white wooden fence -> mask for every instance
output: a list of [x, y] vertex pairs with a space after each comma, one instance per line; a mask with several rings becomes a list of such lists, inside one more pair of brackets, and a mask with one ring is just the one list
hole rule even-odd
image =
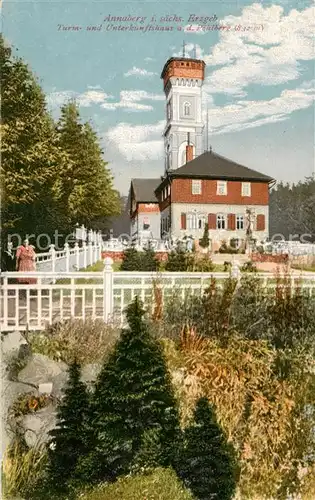
[[69, 248], [69, 244], [66, 243], [63, 250], [55, 250], [54, 245], [51, 245], [49, 252], [41, 253], [36, 255], [36, 270], [44, 272], [66, 272], [66, 273], [77, 270], [82, 269], [94, 264], [101, 259], [102, 253], [102, 243], [98, 242], [94, 243], [91, 241], [87, 243], [83, 241], [81, 246], [77, 243], [75, 243], [73, 248]]
[[[45, 326], [61, 320], [73, 318], [88, 318], [101, 319], [107, 322], [113, 321], [120, 325], [124, 324], [124, 310], [137, 294], [147, 307], [154, 309], [154, 295], [153, 286], [154, 282], [161, 289], [162, 302], [175, 293], [184, 298], [187, 293], [198, 294], [209, 285], [211, 277], [215, 277], [220, 287], [229, 275], [228, 273], [184, 273], [114, 272], [112, 268], [112, 259], [106, 258], [104, 272], [35, 272], [21, 273], [9, 272], [1, 274], [0, 307], [2, 331], [23, 331], [27, 328], [31, 330], [43, 330]], [[304, 275], [301, 285], [307, 294], [315, 297], [315, 273]], [[274, 277], [268, 273], [258, 273], [254, 275], [262, 280], [263, 285], [268, 289], [277, 286]], [[36, 284], [21, 284], [15, 280], [24, 277], [36, 279]], [[291, 277], [292, 286], [295, 287], [300, 280], [299, 274]]]

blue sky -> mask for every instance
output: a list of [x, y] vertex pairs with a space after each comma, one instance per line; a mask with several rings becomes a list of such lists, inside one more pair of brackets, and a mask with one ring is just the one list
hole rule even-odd
[[[196, 45], [197, 57], [204, 59], [207, 65], [204, 86], [204, 110], [209, 109], [209, 141], [214, 151], [247, 166], [261, 171], [283, 181], [297, 181], [312, 174], [314, 167], [314, 40], [315, 23], [314, 2], [308, 1], [251, 2], [247, 1], [167, 2], [131, 1], [127, 2], [81, 1], [24, 1], [4, 2], [2, 9], [2, 30], [6, 39], [28, 63], [38, 77], [47, 97], [48, 107], [56, 118], [62, 103], [75, 96], [84, 120], [91, 120], [100, 137], [105, 156], [115, 177], [115, 186], [126, 194], [131, 177], [158, 177], [164, 172], [162, 132], [165, 118], [165, 103], [160, 73], [167, 59], [181, 53], [184, 39], [188, 56]], [[137, 27], [146, 25], [174, 28], [167, 31], [112, 30], [119, 25]], [[109, 16], [145, 17], [137, 21], [104, 21]], [[211, 25], [229, 26], [228, 31], [208, 30]], [[200, 17], [196, 22], [188, 22], [190, 14]], [[81, 28], [77, 30], [64, 30], [63, 26]], [[93, 31], [87, 30], [91, 25], [100, 29]], [[178, 18], [166, 20], [166, 15]], [[216, 16], [218, 20], [204, 20]]]

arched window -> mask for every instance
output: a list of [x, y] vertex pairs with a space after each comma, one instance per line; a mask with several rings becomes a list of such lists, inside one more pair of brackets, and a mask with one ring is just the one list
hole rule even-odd
[[185, 102], [184, 105], [184, 116], [190, 116], [190, 108], [191, 104], [189, 102]]

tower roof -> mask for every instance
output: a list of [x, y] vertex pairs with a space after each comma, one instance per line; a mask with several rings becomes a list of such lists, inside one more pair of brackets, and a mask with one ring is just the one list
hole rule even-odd
[[203, 60], [196, 59], [192, 58], [184, 57], [170, 57], [165, 64], [161, 73], [161, 78], [163, 79], [165, 76], [168, 66], [175, 62], [183, 63], [183, 67], [184, 67], [184, 63], [196, 63], [204, 68], [206, 64], [205, 63]]

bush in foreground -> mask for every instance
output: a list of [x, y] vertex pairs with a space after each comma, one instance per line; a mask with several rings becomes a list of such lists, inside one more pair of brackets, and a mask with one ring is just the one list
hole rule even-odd
[[235, 454], [232, 446], [227, 443], [224, 433], [221, 427], [218, 423], [213, 409], [206, 398], [202, 397], [197, 402], [194, 416], [194, 420], [189, 427], [185, 429], [184, 438], [184, 447], [179, 466], [179, 474], [185, 483], [191, 490], [197, 499], [202, 500], [230, 500], [233, 496], [235, 492], [237, 483], [237, 471]]
[[67, 484], [71, 476], [74, 472], [79, 457], [86, 453], [87, 449], [85, 426], [89, 405], [89, 400], [87, 390], [85, 385], [80, 379], [81, 374], [80, 365], [75, 361], [69, 366], [69, 380], [66, 388], [64, 392], [64, 397], [58, 408], [56, 428], [49, 433], [51, 437], [48, 447], [48, 455], [49, 459], [48, 468], [48, 480], [53, 490], [64, 492], [67, 488]]
[[96, 363], [101, 362], [108, 353], [119, 335], [119, 330], [115, 326], [109, 325], [98, 319], [95, 320], [87, 318], [88, 319], [73, 319], [62, 321], [50, 326], [42, 333], [33, 333], [29, 334], [29, 342], [33, 352], [45, 355], [56, 361], [62, 360], [69, 365], [76, 358], [80, 364]]
[[168, 469], [158, 468], [150, 473], [122, 478], [112, 484], [99, 486], [94, 489], [87, 492], [81, 496], [81, 500], [142, 500], [146, 499], [151, 500], [193, 500], [192, 494], [183, 486], [173, 470], [169, 468]]
[[[92, 404], [92, 412], [89, 424], [91, 431], [90, 453], [79, 464], [78, 473], [85, 477], [87, 481], [112, 481], [138, 467], [157, 465], [165, 466], [172, 465], [175, 458], [180, 431], [178, 411], [161, 346], [151, 335], [143, 319], [144, 312], [138, 298], [127, 308], [127, 317], [129, 328], [123, 331], [114, 351], [105, 363], [96, 381]], [[150, 443], [155, 444], [150, 450]]]

